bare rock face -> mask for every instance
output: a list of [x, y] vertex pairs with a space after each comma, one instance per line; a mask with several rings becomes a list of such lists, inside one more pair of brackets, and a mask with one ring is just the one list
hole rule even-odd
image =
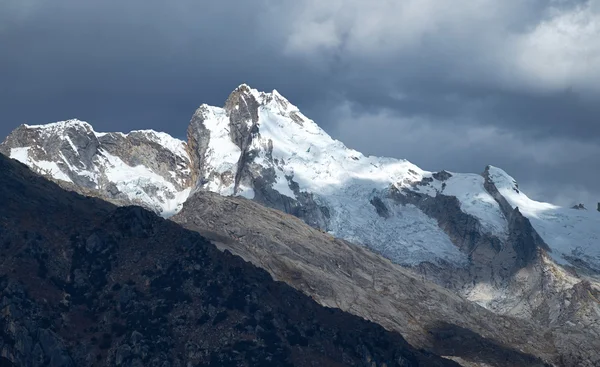
[[258, 131], [258, 112], [259, 104], [248, 86], [242, 85], [232, 92], [225, 104], [224, 110], [229, 119], [229, 136], [232, 142], [240, 149], [240, 153], [234, 178], [233, 195], [237, 194], [240, 183], [251, 186], [252, 173], [249, 167], [253, 157], [256, 153], [252, 148], [253, 137]]
[[187, 152], [190, 158], [190, 164], [192, 173], [191, 178], [194, 184], [202, 185], [206, 172], [204, 160], [208, 149], [208, 144], [210, 140], [210, 132], [204, 125], [207, 110], [206, 106], [202, 106], [196, 110], [196, 111], [192, 117], [187, 132], [188, 141], [187, 146]]
[[252, 137], [257, 131], [259, 103], [254, 96], [250, 88], [246, 85], [242, 85], [232, 92], [225, 103], [224, 109], [229, 119], [229, 135], [232, 141], [239, 147], [243, 154], [249, 150], [252, 141]]

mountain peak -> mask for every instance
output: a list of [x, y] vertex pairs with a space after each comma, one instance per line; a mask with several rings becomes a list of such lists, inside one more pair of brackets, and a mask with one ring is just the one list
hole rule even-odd
[[238, 91], [248, 91], [254, 89], [248, 85], [249, 84], [243, 83], [236, 87], [233, 92]]
[[252, 120], [256, 122], [257, 119], [256, 112], [259, 106], [260, 93], [256, 90], [251, 88], [245, 84], [242, 84], [231, 93], [227, 99], [224, 106], [227, 115], [232, 115], [233, 119]]
[[26, 128], [37, 129], [64, 128], [82, 126], [80, 127], [93, 128], [88, 122], [75, 118], [71, 119], [46, 124], [34, 125], [23, 124]]
[[254, 97], [257, 101], [260, 97], [261, 93], [258, 90], [251, 87], [248, 84], [244, 83], [242, 84], [241, 84], [232, 91], [229, 96], [228, 99], [235, 98], [238, 96], [250, 96]]
[[33, 125], [23, 124], [22, 127], [28, 129], [33, 129], [35, 130], [40, 129], [49, 132], [49, 133], [74, 129], [82, 129], [88, 132], [94, 132], [92, 125], [85, 121], [80, 120], [75, 118], [63, 121], [40, 125]]
[[252, 99], [260, 106], [266, 106], [273, 102], [276, 102], [277, 109], [285, 111], [286, 110], [298, 110], [297, 107], [290, 103], [290, 101], [275, 89], [270, 92], [260, 91], [244, 83], [234, 89], [230, 94], [225, 105], [226, 107], [231, 105], [235, 106], [240, 97], [247, 102]]
[[[511, 175], [494, 166], [487, 166], [483, 175], [425, 171], [403, 159], [366, 156], [334, 139], [277, 91], [262, 92], [242, 83], [229, 96], [223, 107], [200, 106], [191, 119], [186, 142], [152, 130], [137, 130], [128, 134], [96, 133], [88, 123], [75, 119], [44, 125], [25, 126], [18, 129], [0, 146], [0, 152], [19, 160], [40, 172], [87, 189], [100, 191], [102, 195], [146, 206], [165, 216], [175, 215], [191, 191], [204, 190], [221, 194], [242, 196], [297, 216], [309, 224], [351, 241], [368, 245], [400, 264], [413, 264], [440, 259], [461, 266], [466, 262], [466, 257], [437, 224], [423, 210], [433, 210], [436, 201], [443, 204], [443, 196], [456, 198], [456, 211], [472, 216], [478, 230], [502, 240], [507, 239], [509, 214], [516, 207], [528, 218], [546, 218], [550, 222], [558, 207], [526, 198]], [[598, 221], [592, 218], [581, 223], [582, 243], [588, 243], [590, 230]], [[409, 195], [421, 207], [398, 207]], [[569, 244], [559, 244], [564, 249], [553, 253], [568, 255], [573, 251]], [[572, 211], [563, 215], [573, 216]]]
[[503, 170], [497, 167], [491, 165], [487, 165], [484, 174], [490, 178], [499, 190], [502, 189], [510, 189], [515, 190], [518, 194], [519, 190], [518, 185], [515, 179]]

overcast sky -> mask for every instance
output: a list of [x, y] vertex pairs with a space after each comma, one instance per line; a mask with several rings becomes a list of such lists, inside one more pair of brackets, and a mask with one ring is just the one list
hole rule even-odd
[[600, 194], [600, 0], [581, 1], [553, 0], [231, 0], [210, 1], [186, 0], [0, 0], [0, 134], [2, 138], [21, 123], [36, 124], [75, 118], [90, 122], [99, 132], [154, 128], [184, 139], [190, 116], [202, 102], [222, 106], [230, 91], [243, 82], [263, 91], [277, 90], [334, 137], [365, 153], [405, 158], [427, 170], [482, 172], [487, 163], [500, 166], [516, 178], [529, 196], [566, 205], [582, 202], [595, 206]]

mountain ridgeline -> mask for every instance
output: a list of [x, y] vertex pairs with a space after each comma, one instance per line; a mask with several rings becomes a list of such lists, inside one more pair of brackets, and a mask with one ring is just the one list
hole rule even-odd
[[[202, 104], [192, 116], [185, 142], [149, 129], [127, 133], [98, 133], [87, 123], [77, 120], [16, 128], [0, 146], [0, 152], [21, 162], [67, 189], [121, 206], [138, 205], [215, 239], [220, 248], [230, 250], [327, 306], [336, 307], [384, 325], [387, 329], [399, 331], [414, 345], [437, 354], [448, 355], [466, 365], [534, 365], [540, 361], [558, 365], [593, 366], [600, 363], [600, 245], [600, 212], [561, 207], [533, 200], [523, 193], [514, 179], [501, 169], [490, 165], [479, 174], [426, 171], [405, 160], [364, 155], [335, 140], [276, 91], [264, 94], [243, 84], [233, 91], [222, 108]], [[389, 291], [390, 284], [407, 284], [411, 282], [435, 295], [427, 298], [456, 305], [447, 310], [425, 306], [425, 316], [415, 315], [422, 300], [412, 292]], [[458, 341], [496, 346], [479, 349], [505, 352], [478, 355], [458, 350]], [[371, 288], [358, 299], [350, 300], [343, 292], [357, 292], [370, 282]], [[465, 318], [460, 316], [461, 298], [467, 299], [471, 315]], [[375, 274], [398, 273], [400, 278], [378, 282]], [[398, 294], [404, 294], [406, 306], [396, 307]], [[440, 325], [444, 316], [452, 326], [452, 332]], [[286, 213], [300, 219], [288, 224]], [[296, 236], [279, 235], [293, 229]], [[526, 334], [539, 334], [527, 342]], [[369, 271], [366, 263], [378, 264]], [[451, 347], [444, 349], [442, 339]], [[359, 277], [356, 269], [364, 269]]]

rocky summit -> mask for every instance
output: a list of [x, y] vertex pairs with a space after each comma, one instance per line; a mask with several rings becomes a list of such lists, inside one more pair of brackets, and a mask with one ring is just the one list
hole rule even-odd
[[[122, 133], [98, 133], [87, 123], [75, 120], [35, 126], [21, 125], [0, 146], [0, 152], [21, 162], [67, 189], [106, 200], [117, 205], [140, 205], [164, 217], [180, 221], [189, 221], [194, 211], [185, 211], [201, 194], [210, 192], [226, 197], [242, 197], [255, 203], [296, 217], [313, 228], [352, 244], [361, 245], [416, 274], [418, 279], [430, 281], [496, 314], [532, 322], [554, 345], [561, 357], [556, 364], [593, 366], [600, 363], [600, 245], [600, 213], [592, 210], [575, 210], [533, 200], [523, 193], [514, 179], [499, 167], [487, 166], [480, 173], [434, 172], [426, 171], [405, 160], [364, 155], [332, 138], [277, 91], [265, 94], [243, 84], [233, 91], [222, 107], [201, 105], [193, 115], [189, 125], [185, 142], [151, 130]], [[301, 249], [306, 243], [300, 235], [292, 252], [303, 260], [291, 263], [286, 273], [301, 272], [320, 261], [315, 254]], [[282, 269], [268, 265], [277, 262], [276, 253], [265, 253], [256, 258], [257, 251], [250, 248], [238, 253], [279, 277]], [[193, 230], [211, 230], [226, 238], [232, 239], [231, 234], [208, 223]], [[318, 292], [284, 277], [285, 281], [313, 297]], [[232, 238], [246, 247], [257, 246], [241, 238]], [[372, 319], [360, 310], [347, 307], [347, 311]], [[269, 227], [259, 227], [253, 231], [260, 232]]]

